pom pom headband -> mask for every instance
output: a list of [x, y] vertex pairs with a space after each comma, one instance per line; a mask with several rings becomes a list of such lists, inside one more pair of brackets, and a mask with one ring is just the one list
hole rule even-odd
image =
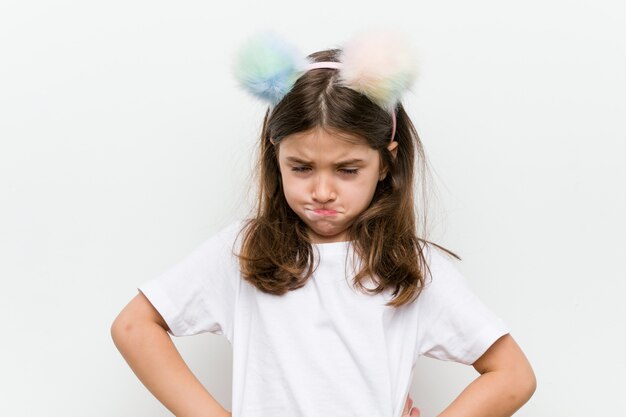
[[347, 87], [364, 95], [373, 102], [390, 113], [392, 118], [392, 128], [391, 141], [394, 140], [396, 128], [395, 108], [403, 93], [411, 87], [416, 76], [416, 66], [413, 60], [412, 49], [403, 37], [388, 32], [367, 33], [354, 38], [343, 47], [339, 57], [339, 62], [311, 62], [308, 58], [304, 57], [293, 47], [276, 35], [268, 33], [258, 35], [250, 40], [239, 50], [234, 69], [235, 76], [242, 87], [251, 93], [274, 106], [289, 92], [299, 77], [306, 71], [322, 68], [338, 69], [338, 84]]
[[[340, 62], [326, 61], [317, 62], [310, 64], [305, 67], [305, 70], [319, 69], [322, 68], [338, 69], [342, 68], [342, 64]], [[390, 143], [394, 140], [395, 136], [397, 122], [396, 121], [396, 116], [395, 109], [392, 109], [390, 112], [392, 119], [392, 130]]]

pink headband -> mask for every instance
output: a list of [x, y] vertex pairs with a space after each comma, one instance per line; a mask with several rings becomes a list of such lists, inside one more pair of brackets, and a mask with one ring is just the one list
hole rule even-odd
[[[338, 69], [342, 67], [342, 64], [339, 62], [325, 61], [323, 62], [317, 62], [309, 64], [305, 66], [305, 70], [319, 69], [322, 68]], [[392, 143], [395, 137], [396, 127], [396, 117], [395, 110], [391, 112], [392, 122], [392, 128], [391, 141]]]

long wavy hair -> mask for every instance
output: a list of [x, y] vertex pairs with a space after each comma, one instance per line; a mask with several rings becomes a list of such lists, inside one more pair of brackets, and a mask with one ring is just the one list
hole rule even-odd
[[[354, 254], [361, 260], [360, 268], [353, 278], [353, 284], [362, 291], [373, 295], [391, 288], [393, 297], [386, 305], [397, 307], [415, 300], [423, 288], [428, 267], [423, 251], [427, 242], [460, 259], [456, 254], [425, 239], [425, 230], [421, 233], [417, 228], [414, 194], [414, 174], [417, 154], [420, 171], [420, 179], [425, 180], [428, 169], [423, 147], [416, 130], [400, 102], [396, 108], [397, 128], [394, 140], [398, 142], [396, 158], [388, 149], [392, 126], [391, 115], [362, 94], [337, 83], [337, 71], [332, 69], [319, 69], [306, 72], [296, 81], [293, 87], [273, 109], [268, 109], [264, 119], [259, 144], [257, 175], [259, 188], [255, 213], [245, 221], [241, 230], [243, 237], [238, 257], [243, 278], [261, 291], [272, 294], [281, 295], [304, 286], [315, 270], [315, 257], [306, 225], [289, 206], [284, 195], [278, 159], [281, 138], [318, 127], [360, 138], [379, 153], [381, 166], [388, 174], [378, 183], [370, 205], [360, 214], [346, 232], [354, 247]], [[314, 62], [338, 60], [339, 48], [314, 53], [309, 56]], [[367, 277], [376, 284], [372, 289], [363, 285]]]

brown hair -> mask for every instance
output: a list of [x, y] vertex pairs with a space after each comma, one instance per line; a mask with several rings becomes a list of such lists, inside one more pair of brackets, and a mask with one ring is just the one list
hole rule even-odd
[[[392, 119], [390, 114], [363, 95], [337, 83], [337, 71], [328, 68], [305, 72], [296, 82], [293, 87], [273, 109], [266, 112], [259, 144], [259, 158], [257, 170], [259, 189], [255, 216], [244, 222], [241, 251], [238, 255], [243, 278], [263, 292], [280, 295], [304, 286], [315, 269], [315, 259], [305, 223], [294, 213], [284, 197], [277, 155], [281, 139], [287, 136], [319, 127], [341, 134], [343, 132], [366, 141], [368, 145], [379, 152], [382, 167], [388, 174], [378, 184], [369, 207], [361, 213], [347, 231], [349, 239], [353, 241], [356, 255], [363, 260], [361, 268], [353, 279], [353, 283], [363, 291], [376, 294], [390, 288], [394, 297], [387, 305], [398, 307], [417, 298], [425, 283], [425, 270], [429, 269], [422, 250], [427, 242], [460, 259], [457, 255], [442, 247], [417, 236], [415, 206], [413, 188], [415, 155], [420, 163], [420, 178], [424, 181], [427, 170], [427, 161], [417, 132], [401, 103], [396, 106], [397, 129], [394, 140], [398, 142], [396, 157], [387, 149], [391, 135]], [[314, 53], [309, 56], [313, 61], [336, 61], [340, 50], [333, 49]], [[368, 276], [378, 286], [367, 289], [362, 282]]]

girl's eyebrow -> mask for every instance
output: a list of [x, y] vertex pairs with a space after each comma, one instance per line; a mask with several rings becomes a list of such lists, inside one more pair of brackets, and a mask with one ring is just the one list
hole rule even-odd
[[[364, 163], [365, 161], [362, 159], [356, 158], [353, 158], [341, 161], [340, 161], [335, 164], [335, 166], [340, 166], [347, 165]], [[287, 162], [291, 162], [296, 163], [308, 165], [314, 165], [314, 163], [310, 161], [307, 161], [297, 157], [289, 156], [287, 157], [286, 158]]]
[[287, 161], [288, 162], [292, 162], [297, 164], [310, 165], [311, 165], [311, 163], [310, 161], [306, 161], [295, 156], [289, 156], [285, 158]]
[[353, 159], [349, 159], [341, 161], [335, 164], [336, 166], [353, 165], [364, 163], [366, 162], [362, 159], [356, 158], [351, 158]]

